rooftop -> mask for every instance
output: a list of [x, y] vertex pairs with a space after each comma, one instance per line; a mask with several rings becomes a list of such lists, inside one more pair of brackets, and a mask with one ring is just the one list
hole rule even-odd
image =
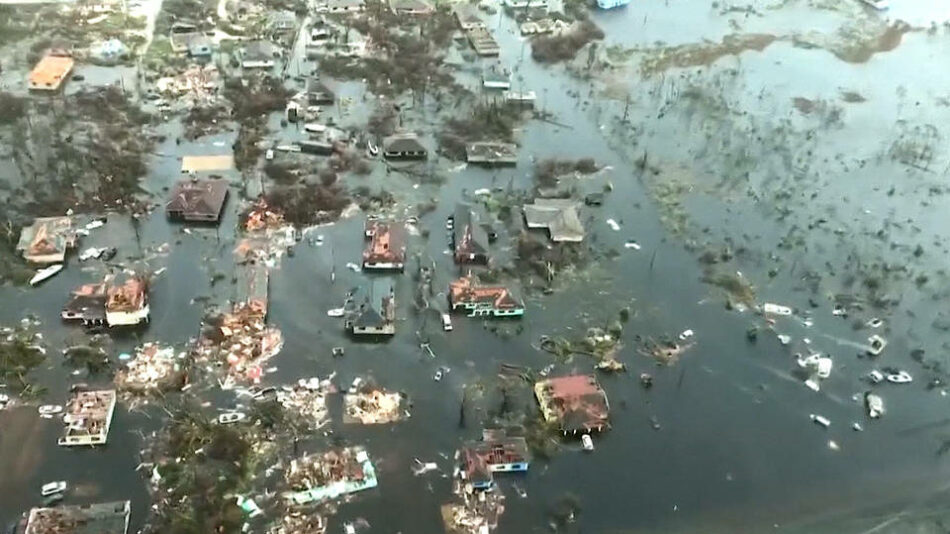
[[225, 155], [189, 156], [183, 156], [181, 170], [182, 173], [210, 172], [231, 170], [234, 166], [234, 158], [232, 153]]
[[216, 221], [219, 217], [228, 193], [228, 180], [221, 179], [195, 180], [184, 180], [177, 182], [171, 193], [170, 199], [165, 206], [169, 215], [181, 217], [186, 220], [197, 220]]
[[75, 393], [67, 405], [63, 421], [66, 425], [64, 436], [59, 441], [59, 445], [89, 445], [102, 444], [106, 443], [116, 401], [116, 394], [114, 390], [101, 390], [99, 391], [80, 391]]
[[58, 506], [54, 508], [34, 508], [29, 511], [28, 522], [24, 534], [127, 534], [130, 512], [130, 501], [118, 501], [105, 503], [68, 506]]
[[508, 288], [498, 285], [481, 285], [477, 277], [470, 272], [468, 275], [450, 283], [450, 299], [453, 305], [464, 303], [490, 303], [494, 308], [501, 309], [523, 307], [521, 300], [514, 296]]
[[547, 379], [536, 383], [534, 389], [545, 419], [550, 422], [557, 421], [562, 431], [574, 433], [600, 429], [608, 425], [609, 407], [606, 395], [594, 377], [589, 375], [572, 375]]
[[585, 232], [577, 212], [577, 202], [571, 199], [553, 199], [539, 198], [532, 203], [523, 206], [526, 223], [529, 228], [548, 228], [552, 241], [559, 242], [569, 241], [578, 242], [584, 239]]
[[50, 262], [63, 260], [66, 250], [75, 244], [75, 236], [72, 231], [72, 220], [68, 217], [48, 217], [44, 218], [36, 218], [32, 225], [23, 228], [16, 249], [21, 252], [27, 260], [34, 261]]
[[118, 311], [123, 311], [128, 312], [140, 310], [145, 306], [147, 298], [148, 284], [145, 280], [136, 277], [128, 280], [122, 285], [108, 287], [107, 294], [106, 309], [111, 312]]
[[401, 264], [405, 261], [406, 249], [405, 228], [403, 224], [394, 222], [374, 222], [371, 241], [363, 253], [363, 266], [377, 264]]
[[43, 90], [55, 90], [60, 87], [74, 67], [74, 61], [71, 57], [59, 55], [47, 55], [40, 60], [31, 72], [29, 76], [29, 88]]

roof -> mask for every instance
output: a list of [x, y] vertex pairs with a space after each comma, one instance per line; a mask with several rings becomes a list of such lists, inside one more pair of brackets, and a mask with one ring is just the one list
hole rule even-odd
[[107, 293], [106, 309], [111, 312], [122, 311], [130, 312], [140, 310], [145, 306], [147, 298], [148, 284], [146, 281], [140, 278], [131, 278], [122, 285], [108, 288]]
[[375, 280], [373, 283], [364, 303], [360, 308], [359, 312], [354, 322], [354, 326], [359, 327], [367, 327], [378, 328], [390, 323], [394, 320], [394, 309], [392, 299], [393, 287], [387, 280]]
[[429, 12], [433, 10], [433, 6], [424, 0], [390, 0], [391, 9], [395, 11]]
[[456, 250], [461, 249], [467, 253], [472, 254], [487, 254], [488, 250], [488, 237], [487, 233], [480, 223], [479, 219], [473, 211], [471, 205], [466, 203], [459, 203], [456, 207], [454, 218], [454, 226]]
[[473, 273], [467, 275], [450, 283], [450, 298], [452, 303], [481, 302], [491, 303], [497, 309], [506, 309], [523, 307], [523, 303], [506, 287], [498, 285], [481, 285], [477, 277]]
[[23, 228], [16, 249], [23, 252], [27, 256], [39, 256], [64, 253], [70, 244], [72, 223], [70, 217], [46, 217], [35, 219], [32, 225]]
[[401, 134], [394, 134], [383, 139], [383, 148], [385, 152], [427, 152], [426, 148], [420, 141], [417, 135], [413, 133], [405, 133]]
[[311, 94], [327, 95], [330, 99], [334, 97], [334, 92], [324, 83], [317, 78], [310, 78], [307, 82], [307, 92]]
[[70, 299], [63, 308], [63, 311], [75, 314], [80, 314], [88, 318], [104, 317], [107, 297], [106, 290], [106, 284], [102, 283], [96, 284], [86, 284], [79, 287], [73, 291]]
[[474, 5], [464, 3], [454, 6], [453, 11], [457, 19], [460, 23], [465, 25], [472, 24], [485, 24]]
[[234, 167], [234, 158], [233, 154], [228, 154], [224, 155], [194, 156], [183, 156], [182, 161], [181, 172], [185, 173], [200, 172], [206, 172], [230, 170]]
[[220, 214], [228, 192], [228, 181], [223, 179], [214, 179], [210, 180], [184, 180], [177, 182], [166, 205], [166, 212], [179, 212], [187, 218], [189, 215], [208, 216], [216, 216]]
[[278, 46], [268, 41], [259, 40], [250, 42], [245, 45], [242, 55], [242, 61], [273, 61], [275, 57], [281, 50]]
[[557, 420], [562, 430], [568, 432], [585, 431], [606, 426], [608, 419], [609, 409], [606, 394], [592, 375], [571, 375], [567, 376], [551, 378], [537, 383], [534, 388], [546, 420]]
[[82, 505], [60, 506], [52, 508], [34, 508], [30, 510], [28, 521], [24, 534], [127, 534], [130, 511], [130, 501], [121, 501]]
[[556, 242], [565, 241], [579, 241], [583, 240], [585, 233], [577, 212], [577, 202], [571, 199], [554, 199], [538, 198], [533, 203], [524, 205], [523, 209], [526, 223], [529, 228], [548, 228], [552, 240]]
[[31, 72], [29, 76], [29, 84], [31, 88], [42, 89], [55, 89], [59, 87], [72, 70], [74, 66], [74, 61], [72, 57], [48, 55], [40, 60]]
[[406, 244], [406, 237], [405, 226], [401, 223], [376, 222], [373, 226], [373, 236], [371, 242], [363, 253], [363, 261], [372, 263], [381, 262], [403, 262], [405, 258]]

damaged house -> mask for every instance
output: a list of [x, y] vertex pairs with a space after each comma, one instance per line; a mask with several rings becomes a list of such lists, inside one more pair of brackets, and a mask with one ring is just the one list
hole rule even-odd
[[101, 445], [106, 444], [116, 403], [116, 390], [103, 390], [99, 391], [77, 391], [67, 404], [63, 421], [66, 426], [63, 437], [59, 439], [58, 444], [62, 446], [86, 446]]
[[401, 133], [389, 136], [383, 139], [383, 154], [386, 159], [427, 159], [427, 149], [421, 142], [415, 133]]
[[488, 166], [493, 165], [515, 165], [517, 162], [517, 146], [511, 143], [495, 142], [476, 142], [466, 145], [466, 162], [473, 164], [479, 164]]
[[489, 235], [479, 217], [473, 210], [470, 204], [461, 203], [457, 205], [453, 220], [453, 238], [454, 256], [456, 263], [488, 264], [489, 260]]
[[170, 198], [166, 205], [166, 214], [170, 219], [191, 222], [218, 222], [229, 193], [227, 180], [223, 179], [193, 179], [178, 181], [172, 190]]
[[395, 15], [429, 15], [435, 11], [433, 6], [424, 0], [389, 0], [390, 8]]
[[150, 314], [148, 292], [148, 281], [134, 276], [121, 285], [112, 286], [107, 289], [105, 312], [106, 322], [110, 327], [121, 326], [132, 326], [148, 322]]
[[481, 285], [474, 274], [470, 274], [451, 283], [449, 289], [450, 308], [454, 311], [465, 310], [469, 317], [483, 316], [506, 317], [522, 316], [524, 312], [524, 304], [519, 298], [515, 297], [508, 288], [498, 285]]
[[42, 264], [63, 263], [68, 249], [76, 247], [77, 238], [72, 228], [72, 220], [68, 217], [46, 217], [35, 219], [32, 225], [23, 228], [16, 249], [28, 262]]
[[523, 210], [526, 224], [529, 229], [547, 229], [552, 242], [579, 242], [583, 241], [585, 234], [584, 228], [579, 218], [577, 211], [578, 207], [576, 202], [570, 199], [560, 199], [538, 198], [531, 204], [523, 205]]
[[459, 450], [461, 472], [462, 476], [473, 488], [487, 490], [494, 486], [493, 474], [501, 472], [527, 472], [530, 462], [530, 454], [525, 437], [510, 437], [502, 430], [484, 430], [482, 441], [474, 441], [468, 442]]
[[487, 29], [487, 25], [481, 17], [478, 10], [474, 4], [468, 3], [459, 3], [452, 8], [453, 14], [459, 26], [463, 31], [467, 31], [478, 28], [481, 29]]
[[562, 433], [575, 435], [599, 431], [609, 427], [609, 406], [606, 394], [594, 377], [589, 375], [572, 375], [568, 376], [551, 378], [536, 383], [534, 387], [535, 395], [539, 403], [545, 421], [557, 424]]
[[26, 526], [22, 534], [127, 534], [130, 520], [130, 500], [103, 503], [37, 508], [31, 509], [26, 520]]
[[275, 66], [278, 58], [282, 57], [282, 50], [276, 45], [268, 41], [252, 41], [245, 45], [240, 54], [241, 66], [246, 69], [259, 68], [269, 69]]
[[395, 335], [395, 300], [393, 286], [386, 280], [376, 280], [372, 285], [369, 293], [362, 304], [351, 315], [346, 322], [347, 328], [355, 335]]
[[306, 92], [307, 100], [310, 105], [332, 105], [335, 101], [335, 93], [324, 83], [317, 78], [310, 78], [307, 82], [307, 87]]
[[101, 326], [106, 324], [107, 283], [102, 283], [96, 284], [85, 284], [73, 291], [70, 299], [64, 307], [61, 313], [62, 319], [68, 321], [81, 321], [84, 326]]
[[326, 501], [345, 495], [376, 487], [378, 484], [375, 469], [364, 448], [350, 447], [321, 454], [305, 456], [291, 461], [288, 469], [285, 473], [285, 480], [291, 491], [284, 494], [285, 498], [297, 505]]
[[29, 75], [28, 82], [28, 87], [30, 91], [34, 91], [53, 92], [58, 91], [69, 77], [75, 65], [74, 59], [67, 53], [63, 51], [52, 50], [38, 62]]
[[372, 223], [375, 228], [365, 230], [365, 234], [370, 235], [370, 241], [362, 255], [362, 268], [368, 270], [403, 270], [406, 256], [406, 232], [405, 227], [402, 223], [394, 222], [381, 222], [377, 221]]

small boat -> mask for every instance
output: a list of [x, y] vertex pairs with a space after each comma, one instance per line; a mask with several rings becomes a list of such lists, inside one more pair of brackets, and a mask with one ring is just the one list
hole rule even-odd
[[452, 331], [453, 327], [449, 313], [442, 313], [441, 318], [444, 331]]
[[594, 451], [594, 445], [591, 436], [588, 434], [582, 434], [581, 438], [583, 449], [586, 451]]
[[373, 144], [373, 142], [368, 140], [367, 143], [367, 150], [369, 154], [370, 155], [374, 157], [378, 155], [379, 153], [379, 148], [377, 145]]
[[813, 414], [808, 415], [812, 421], [826, 428], [830, 426], [831, 423], [829, 419], [821, 415]]
[[41, 415], [54, 415], [62, 412], [63, 409], [62, 406], [56, 405], [43, 405], [39, 407], [38, 412]]
[[433, 378], [435, 382], [436, 381], [441, 381], [442, 377], [443, 377], [443, 373], [441, 369], [437, 370]]
[[59, 273], [63, 268], [63, 264], [54, 264], [42, 269], [39, 269], [30, 281], [30, 286], [35, 286]]
[[868, 338], [869, 345], [867, 349], [868, 353], [873, 356], [877, 356], [881, 354], [886, 346], [888, 342], [882, 337], [877, 335], [873, 335]]
[[340, 317], [344, 316], [345, 312], [345, 308], [335, 308], [327, 311], [327, 315], [330, 317]]
[[872, 370], [872, 371], [868, 373], [867, 378], [871, 383], [876, 384], [881, 382], [886, 378], [880, 371], [876, 370]]
[[65, 491], [67, 487], [67, 482], [65, 481], [48, 482], [41, 487], [41, 496], [46, 497], [54, 494], [61, 493]]
[[334, 347], [331, 349], [331, 353], [333, 357], [341, 357], [343, 356], [345, 352], [343, 347]]
[[86, 249], [79, 254], [79, 261], [87, 261], [93, 259], [98, 259], [105, 252], [106, 248], [98, 248], [93, 247]]
[[218, 424], [230, 424], [238, 422], [243, 420], [247, 417], [244, 413], [240, 412], [230, 412], [219, 415], [218, 420]]
[[304, 125], [304, 129], [307, 133], [318, 134], [322, 134], [326, 132], [326, 126], [321, 124], [315, 123], [307, 123]]
[[902, 370], [897, 373], [888, 374], [886, 377], [886, 380], [891, 383], [898, 384], [905, 384], [914, 381], [911, 375], [905, 371]]

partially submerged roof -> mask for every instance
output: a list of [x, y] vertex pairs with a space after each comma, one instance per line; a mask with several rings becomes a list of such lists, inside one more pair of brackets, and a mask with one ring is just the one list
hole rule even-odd
[[418, 137], [415, 133], [401, 133], [386, 137], [383, 141], [383, 148], [385, 152], [412, 153], [427, 151], [426, 147], [422, 144]]
[[23, 228], [16, 249], [21, 252], [28, 260], [48, 256], [60, 256], [65, 254], [66, 249], [70, 247], [74, 238], [72, 231], [72, 220], [68, 217], [44, 217], [35, 219], [32, 225]]
[[535, 383], [535, 392], [545, 419], [549, 421], [557, 421], [563, 432], [584, 432], [602, 428], [608, 425], [609, 407], [606, 394], [592, 375], [571, 375], [552, 378]]
[[24, 534], [126, 534], [128, 530], [130, 511], [130, 501], [121, 501], [93, 504], [65, 506], [59, 506], [51, 508], [34, 508], [30, 510]]
[[457, 249], [462, 248], [466, 253], [473, 254], [488, 254], [488, 235], [477, 215], [470, 204], [464, 203], [459, 203], [456, 207], [454, 218], [454, 223], [455, 241]]
[[223, 179], [213, 179], [211, 180], [183, 180], [176, 183], [166, 207], [166, 211], [170, 214], [178, 214], [186, 219], [195, 218], [209, 220], [218, 218], [222, 209], [228, 193], [228, 181]]
[[428, 13], [433, 11], [433, 6], [424, 0], [390, 0], [390, 6], [393, 11], [396, 12]]
[[552, 241], [558, 242], [569, 241], [577, 242], [583, 240], [585, 233], [577, 212], [577, 202], [571, 199], [553, 199], [539, 198], [532, 203], [523, 206], [526, 223], [529, 228], [548, 228]]
[[53, 90], [58, 89], [72, 70], [74, 66], [74, 62], [73, 58], [62, 55], [47, 55], [40, 60], [31, 72], [29, 76], [29, 89]]
[[234, 166], [234, 158], [233, 154], [228, 154], [224, 155], [192, 156], [183, 156], [181, 170], [182, 173], [212, 172], [231, 170]]

